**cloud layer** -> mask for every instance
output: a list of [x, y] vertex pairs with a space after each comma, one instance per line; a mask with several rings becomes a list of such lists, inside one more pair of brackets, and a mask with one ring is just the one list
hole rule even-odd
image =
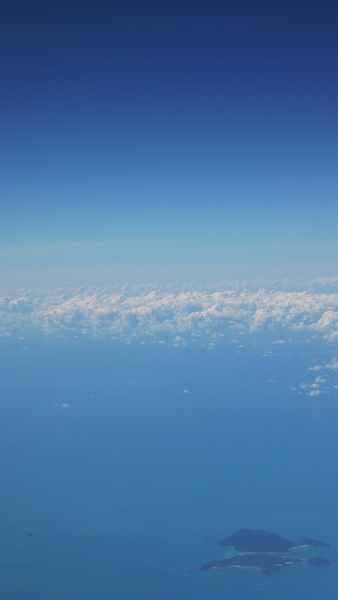
[[4, 293], [0, 298], [0, 332], [4, 335], [10, 335], [14, 332], [24, 333], [28, 330], [39, 330], [49, 334], [60, 335], [69, 333], [80, 334], [120, 336], [146, 336], [159, 335], [169, 332], [176, 336], [184, 333], [209, 332], [234, 327], [248, 333], [281, 328], [318, 335], [332, 342], [338, 341], [338, 293], [319, 293], [311, 291], [273, 291], [266, 289], [255, 291], [230, 289], [221, 291], [167, 287], [154, 285], [145, 287], [97, 288], [20, 290], [20, 292]]

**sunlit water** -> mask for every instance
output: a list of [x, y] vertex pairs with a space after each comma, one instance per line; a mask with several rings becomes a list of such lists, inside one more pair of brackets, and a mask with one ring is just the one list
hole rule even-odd
[[[337, 422], [338, 400], [331, 391], [313, 398], [290, 390], [308, 377], [314, 356], [329, 360], [333, 352], [324, 345], [297, 344], [288, 352], [263, 356], [266, 341], [262, 339], [254, 347], [252, 338], [239, 350], [226, 339], [210, 351], [195, 344], [179, 347], [140, 341], [128, 345], [113, 340], [85, 339], [1, 341], [1, 480], [0, 595], [3, 600], [107, 600], [192, 600], [223, 599], [337, 600], [338, 533]], [[307, 535], [332, 543], [332, 549], [319, 552], [333, 562], [330, 568], [294, 566], [266, 579], [255, 571], [193, 572], [203, 563], [223, 555], [226, 550], [217, 546], [217, 541], [243, 527], [266, 529], [296, 541]]]

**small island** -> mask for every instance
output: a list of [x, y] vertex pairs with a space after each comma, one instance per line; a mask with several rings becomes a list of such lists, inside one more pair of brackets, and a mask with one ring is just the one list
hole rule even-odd
[[315, 557], [310, 559], [306, 559], [289, 557], [279, 554], [270, 554], [264, 553], [254, 554], [248, 553], [250, 554], [242, 554], [221, 560], [210, 561], [199, 568], [200, 571], [207, 570], [229, 569], [240, 568], [244, 569], [249, 568], [258, 570], [260, 574], [271, 577], [275, 571], [281, 571], [284, 566], [291, 566], [294, 564], [303, 564], [307, 563], [313, 565], [323, 565], [328, 566], [332, 563], [321, 557]]
[[302, 548], [306, 547], [311, 548], [319, 547], [326, 548], [332, 547], [330, 545], [315, 539], [309, 538], [305, 538], [299, 542], [290, 541], [283, 537], [263, 530], [240, 529], [237, 533], [225, 538], [218, 543], [219, 546], [224, 546], [229, 547], [241, 552], [277, 552], [281, 553], [286, 552], [292, 549]]
[[331, 548], [330, 544], [324, 543], [318, 540], [310, 538], [304, 538], [299, 542], [294, 542], [275, 534], [262, 530], [243, 529], [230, 536], [225, 538], [218, 543], [219, 546], [225, 546], [241, 552], [240, 554], [219, 560], [210, 561], [202, 565], [198, 570], [205, 571], [223, 569], [255, 569], [261, 574], [270, 577], [277, 571], [281, 571], [284, 566], [291, 566], [295, 564], [306, 564], [320, 566], [330, 566], [331, 563], [326, 559], [321, 557], [303, 558], [285, 554], [291, 550], [317, 548]]

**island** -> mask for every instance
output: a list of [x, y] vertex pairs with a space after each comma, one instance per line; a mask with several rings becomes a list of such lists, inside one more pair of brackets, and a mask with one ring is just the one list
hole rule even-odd
[[223, 569], [232, 569], [237, 568], [242, 569], [249, 568], [258, 570], [260, 574], [271, 577], [274, 571], [281, 571], [284, 566], [291, 566], [294, 564], [301, 564], [307, 563], [313, 565], [322, 565], [329, 566], [331, 563], [327, 560], [321, 557], [316, 557], [309, 559], [305, 559], [285, 556], [280, 554], [273, 554], [261, 553], [255, 554], [247, 553], [221, 560], [210, 561], [199, 568], [199, 571]]
[[283, 553], [293, 549], [308, 547], [309, 548], [323, 547], [327, 548], [331, 547], [330, 545], [311, 538], [305, 538], [299, 542], [290, 541], [283, 537], [263, 530], [240, 529], [237, 533], [225, 538], [218, 543], [219, 546], [224, 546], [229, 547], [241, 552], [274, 552]]
[[287, 556], [287, 552], [299, 549], [305, 550], [312, 548], [331, 548], [330, 544], [322, 542], [316, 539], [306, 537], [299, 542], [294, 542], [273, 533], [262, 530], [241, 529], [236, 533], [221, 540], [217, 545], [228, 547], [240, 552], [240, 554], [219, 560], [210, 561], [199, 567], [198, 571], [205, 571], [223, 569], [232, 569], [236, 568], [243, 569], [256, 569], [260, 574], [271, 577], [275, 571], [281, 571], [284, 566], [291, 566], [295, 564], [306, 564], [320, 566], [330, 566], [331, 563], [326, 559], [318, 556], [309, 558], [296, 557], [292, 554]]
[[303, 538], [302, 542], [301, 542], [299, 547], [305, 546], [314, 548], [317, 547], [330, 548], [331, 546], [330, 544], [321, 542], [321, 541], [315, 539], [307, 538]]

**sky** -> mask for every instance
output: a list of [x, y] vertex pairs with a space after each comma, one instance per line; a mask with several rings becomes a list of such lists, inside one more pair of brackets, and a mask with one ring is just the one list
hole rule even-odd
[[336, 238], [337, 204], [338, 45], [337, 32], [338, 8], [335, 1], [185, 1], [43, 1], [25, 2], [13, 0], [0, 2], [1, 94], [0, 274], [3, 286], [91, 284], [268, 277], [336, 276], [338, 246]]

